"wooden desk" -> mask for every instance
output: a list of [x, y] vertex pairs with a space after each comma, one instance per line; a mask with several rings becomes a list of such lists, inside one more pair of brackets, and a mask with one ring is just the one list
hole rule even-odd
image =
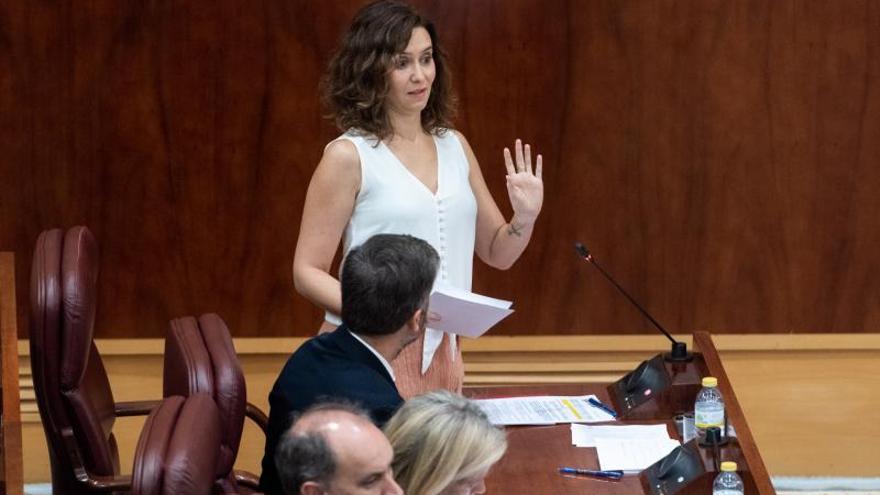
[[[565, 477], [558, 473], [558, 467], [567, 466], [599, 469], [595, 448], [579, 448], [571, 445], [570, 426], [565, 425], [508, 428], [508, 452], [494, 468], [487, 479], [488, 494], [551, 494], [555, 495], [588, 493], [598, 495], [645, 493], [638, 476], [628, 475], [618, 482], [579, 477]], [[729, 423], [735, 428], [739, 446], [722, 451], [722, 458], [736, 460], [748, 494], [767, 495], [775, 494], [770, 479], [741, 409], [709, 335], [701, 332], [694, 335], [695, 358], [694, 363], [704, 375], [717, 377], [725, 402]], [[535, 395], [575, 395], [596, 394], [602, 402], [611, 403], [606, 384], [585, 384], [581, 385], [559, 385], [473, 388], [465, 390], [465, 394], [474, 399]], [[620, 422], [627, 424], [666, 423], [672, 438], [678, 438], [671, 416], [648, 420]], [[691, 411], [693, 404], [680, 404], [680, 411]]]
[[22, 438], [21, 428], [17, 337], [14, 266], [14, 259], [12, 253], [0, 252], [0, 494], [14, 495], [23, 494]]

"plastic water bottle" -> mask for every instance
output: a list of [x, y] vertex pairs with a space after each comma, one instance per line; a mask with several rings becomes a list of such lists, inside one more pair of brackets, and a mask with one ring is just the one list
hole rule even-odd
[[712, 495], [744, 495], [744, 486], [742, 480], [736, 472], [738, 465], [734, 462], [727, 461], [720, 464], [721, 473], [714, 479]]
[[698, 394], [694, 406], [695, 424], [699, 439], [704, 439], [706, 429], [713, 426], [718, 427], [724, 432], [725, 415], [723, 398], [720, 392], [717, 388], [717, 378], [713, 377], [704, 377], [702, 380], [702, 388]]

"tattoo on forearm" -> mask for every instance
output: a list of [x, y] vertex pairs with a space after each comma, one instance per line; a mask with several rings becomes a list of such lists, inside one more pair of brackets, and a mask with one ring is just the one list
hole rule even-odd
[[508, 235], [514, 235], [518, 237], [521, 237], [524, 226], [517, 226], [512, 222], [508, 224], [508, 228], [507, 231]]

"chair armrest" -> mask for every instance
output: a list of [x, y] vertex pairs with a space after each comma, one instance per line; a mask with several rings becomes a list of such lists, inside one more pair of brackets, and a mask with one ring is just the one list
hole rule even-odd
[[85, 485], [90, 491], [111, 492], [130, 491], [132, 483], [130, 475], [111, 476], [101, 476], [90, 474], [85, 467], [81, 457], [78, 444], [71, 428], [62, 428], [61, 435], [77, 481]]
[[256, 475], [247, 471], [239, 470], [234, 470], [233, 472], [236, 483], [239, 485], [255, 492], [259, 492], [259, 477]]
[[132, 483], [130, 475], [108, 476], [98, 476], [88, 475], [84, 478], [79, 478], [79, 472], [77, 472], [77, 479], [88, 487], [89, 490], [96, 491], [104, 491], [113, 493], [120, 492], [128, 493], [131, 489]]
[[245, 415], [249, 418], [260, 427], [264, 434], [267, 432], [268, 422], [268, 418], [266, 414], [260, 409], [254, 405], [249, 402], [246, 404], [246, 408]]
[[117, 417], [140, 416], [148, 415], [155, 407], [161, 404], [161, 400], [153, 400], [151, 401], [140, 401], [118, 402], [115, 405], [115, 413]]

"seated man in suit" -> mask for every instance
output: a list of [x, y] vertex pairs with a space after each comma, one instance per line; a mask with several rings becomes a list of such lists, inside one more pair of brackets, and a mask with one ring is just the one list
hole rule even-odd
[[289, 425], [291, 414], [303, 411], [321, 399], [343, 399], [359, 404], [367, 410], [376, 424], [382, 425], [390, 418], [403, 401], [396, 388], [390, 363], [405, 346], [415, 341], [425, 330], [429, 297], [440, 260], [435, 250], [425, 241], [406, 235], [378, 234], [349, 252], [344, 261], [341, 274], [342, 324], [334, 331], [317, 336], [304, 343], [289, 359], [275, 383], [269, 397], [270, 410], [260, 485], [261, 490], [269, 494], [281, 493], [274, 457], [278, 440]]
[[391, 467], [393, 451], [386, 437], [371, 421], [365, 411], [351, 404], [327, 402], [313, 406], [295, 420], [290, 429], [282, 435], [276, 454], [276, 466], [285, 495], [347, 495], [351, 494], [378, 495], [402, 495], [403, 491], [394, 479]]

